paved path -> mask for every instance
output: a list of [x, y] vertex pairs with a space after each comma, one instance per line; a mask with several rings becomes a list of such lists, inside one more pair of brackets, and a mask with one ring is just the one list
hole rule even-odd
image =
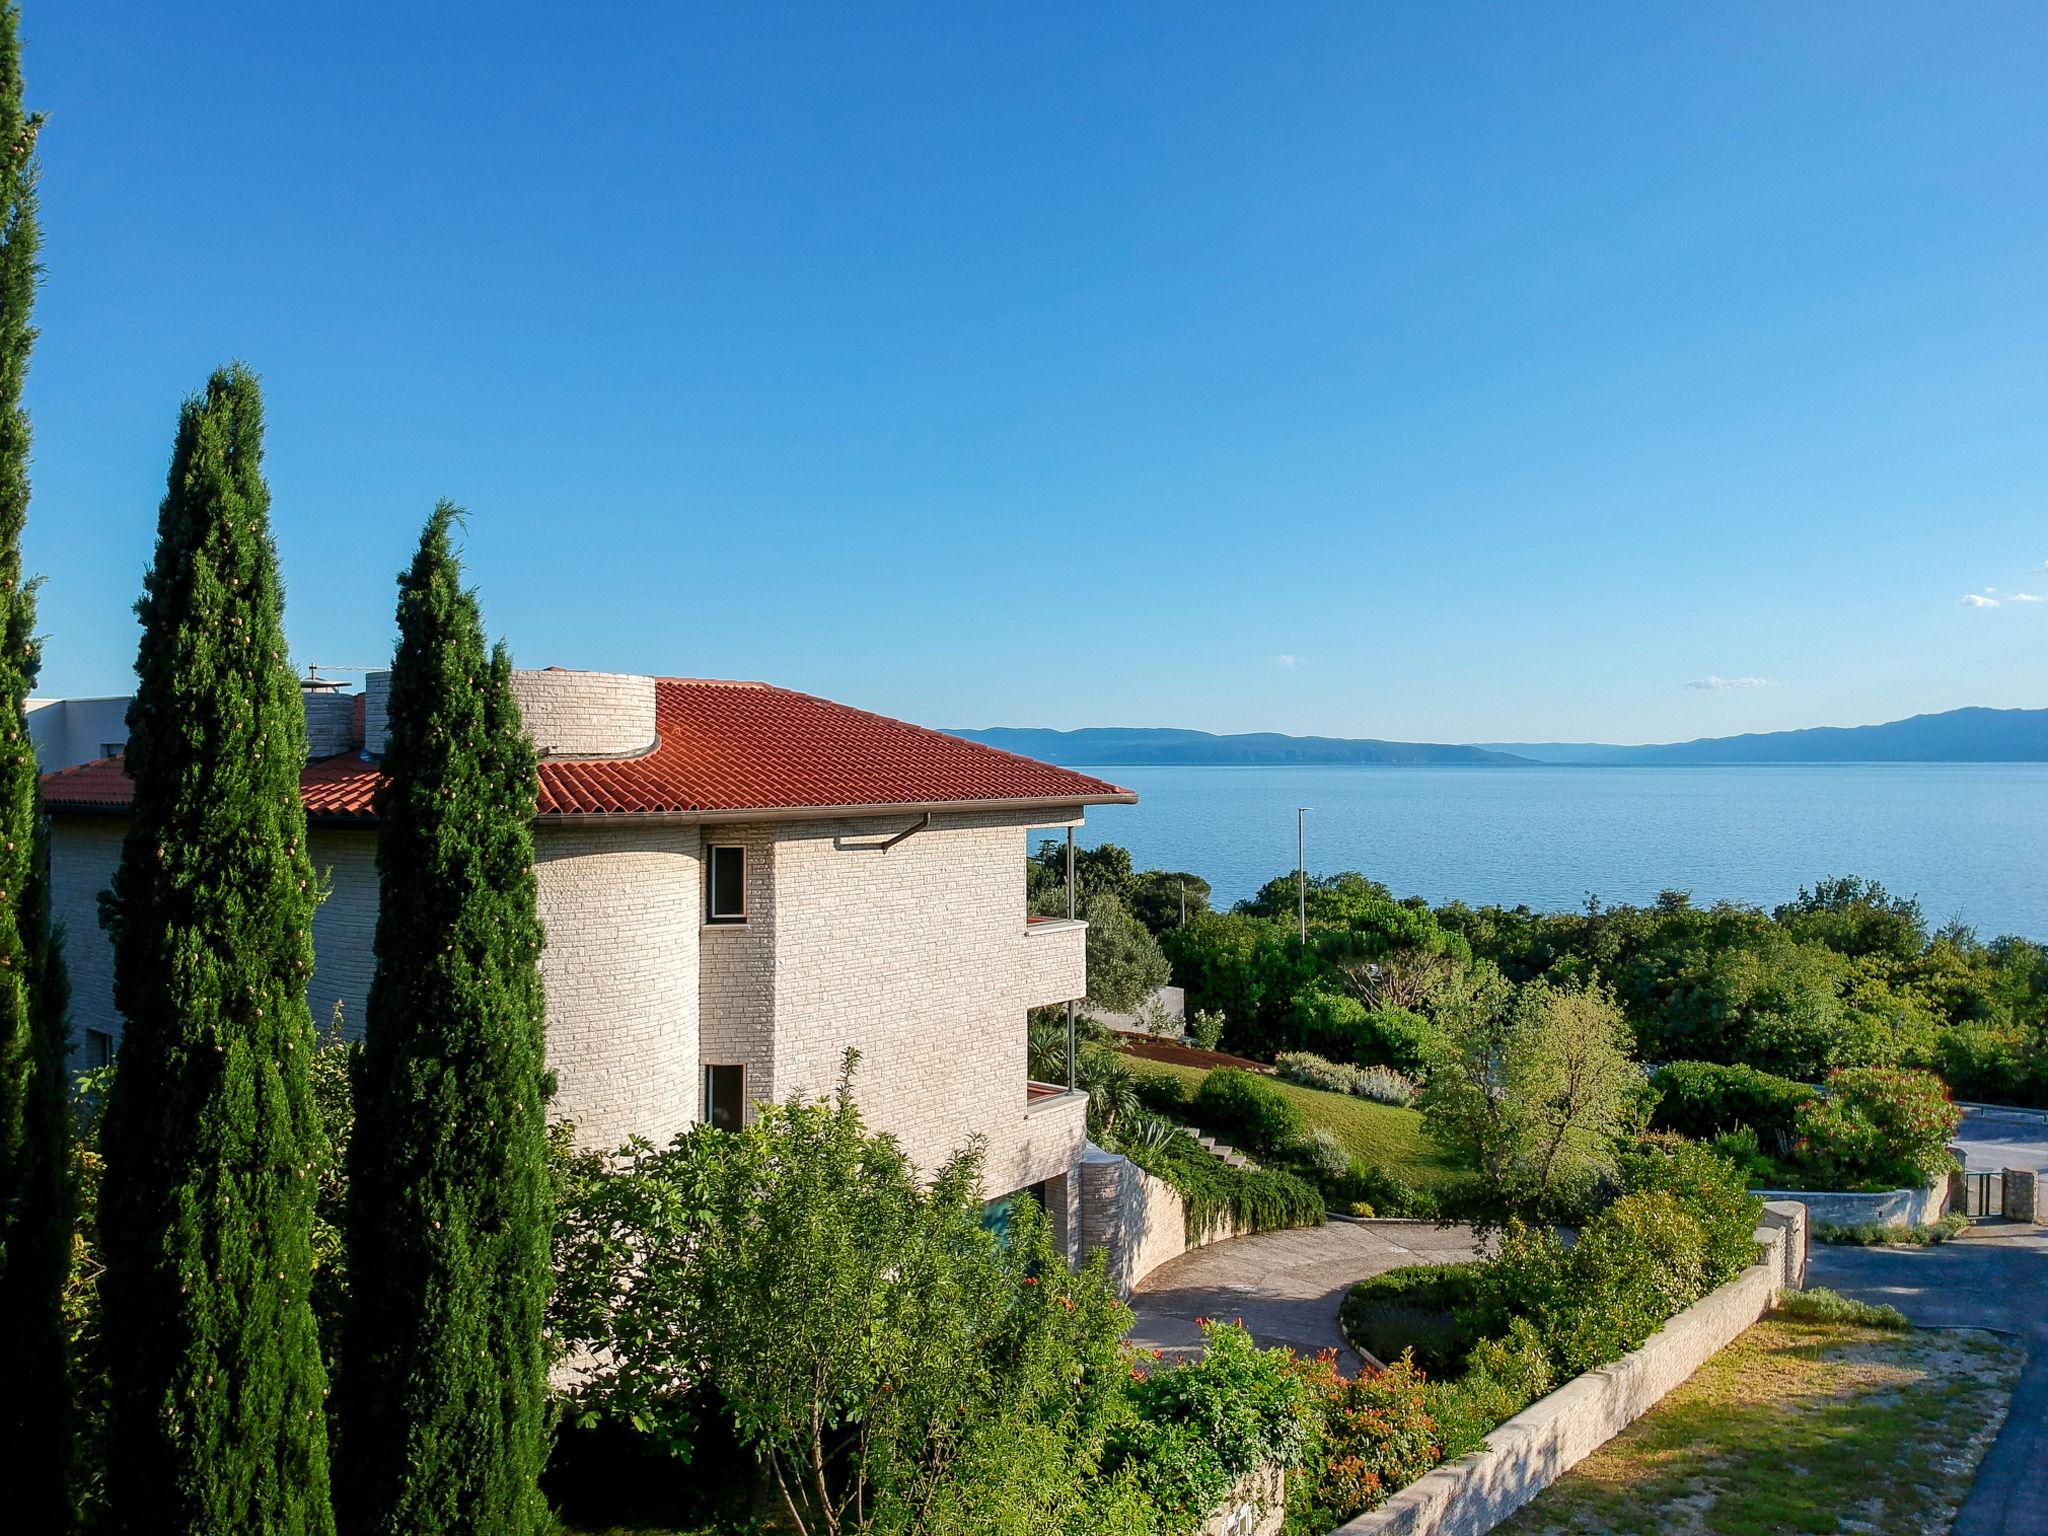
[[1429, 1223], [1332, 1221], [1330, 1225], [1234, 1239], [1189, 1252], [1153, 1271], [1129, 1299], [1136, 1315], [1130, 1341], [1174, 1357], [1192, 1354], [1202, 1342], [1196, 1319], [1241, 1320], [1261, 1346], [1288, 1346], [1305, 1353], [1335, 1348], [1347, 1373], [1356, 1372], [1361, 1362], [1343, 1343], [1336, 1320], [1345, 1293], [1360, 1279], [1406, 1265], [1460, 1261], [1478, 1256], [1473, 1235], [1468, 1227], [1441, 1228]]
[[1811, 1249], [1808, 1284], [1831, 1287], [1862, 1299], [1894, 1304], [1916, 1323], [1937, 1326], [1980, 1326], [2020, 1335], [2029, 1355], [2002, 1432], [1987, 1456], [1953, 1528], [1953, 1536], [2039, 1536], [2048, 1531], [2048, 1233], [2034, 1226], [1981, 1223], [1953, 1242], [1925, 1248], [1862, 1248], [1815, 1244]]
[[1957, 1138], [1965, 1153], [1965, 1162], [1969, 1169], [1997, 1171], [2008, 1167], [2024, 1169], [2048, 1170], [2048, 1124], [2039, 1119], [2008, 1119], [1969, 1112], [1965, 1117]]

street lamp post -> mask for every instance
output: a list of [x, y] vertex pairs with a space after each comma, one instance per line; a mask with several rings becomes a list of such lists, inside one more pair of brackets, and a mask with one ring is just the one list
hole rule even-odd
[[1297, 874], [1299, 933], [1301, 943], [1306, 946], [1306, 884], [1305, 861], [1305, 815], [1313, 808], [1297, 807]]

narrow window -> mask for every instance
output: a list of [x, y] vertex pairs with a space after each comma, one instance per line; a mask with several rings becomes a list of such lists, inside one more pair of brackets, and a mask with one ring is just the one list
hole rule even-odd
[[745, 1103], [745, 1069], [743, 1065], [711, 1065], [704, 1068], [705, 1122], [716, 1128], [736, 1130], [743, 1126]]
[[707, 920], [712, 923], [736, 923], [745, 921], [745, 850], [738, 846], [712, 846], [709, 850], [707, 885]]
[[91, 1028], [84, 1030], [84, 1064], [87, 1069], [101, 1069], [111, 1066], [113, 1062], [113, 1037], [109, 1032]]

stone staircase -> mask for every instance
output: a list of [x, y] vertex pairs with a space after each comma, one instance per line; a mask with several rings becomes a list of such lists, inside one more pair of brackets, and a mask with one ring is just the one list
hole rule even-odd
[[1256, 1170], [1260, 1165], [1230, 1145], [1220, 1142], [1211, 1136], [1192, 1127], [1179, 1127], [1214, 1157], [1230, 1166], [1247, 1170]]

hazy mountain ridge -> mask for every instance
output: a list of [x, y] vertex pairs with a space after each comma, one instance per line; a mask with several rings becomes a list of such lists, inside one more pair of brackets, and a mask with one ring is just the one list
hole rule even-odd
[[1491, 743], [1472, 745], [1394, 742], [1367, 738], [1298, 737], [1274, 733], [1218, 734], [1169, 728], [1092, 728], [1068, 731], [1009, 727], [952, 730], [951, 734], [1067, 766], [1347, 764], [1462, 764], [1512, 766], [1552, 763], [1625, 766], [1875, 762], [2048, 762], [2048, 709], [1998, 709], [1970, 707], [1867, 726], [1811, 728], [1639, 746], [1586, 743]]

